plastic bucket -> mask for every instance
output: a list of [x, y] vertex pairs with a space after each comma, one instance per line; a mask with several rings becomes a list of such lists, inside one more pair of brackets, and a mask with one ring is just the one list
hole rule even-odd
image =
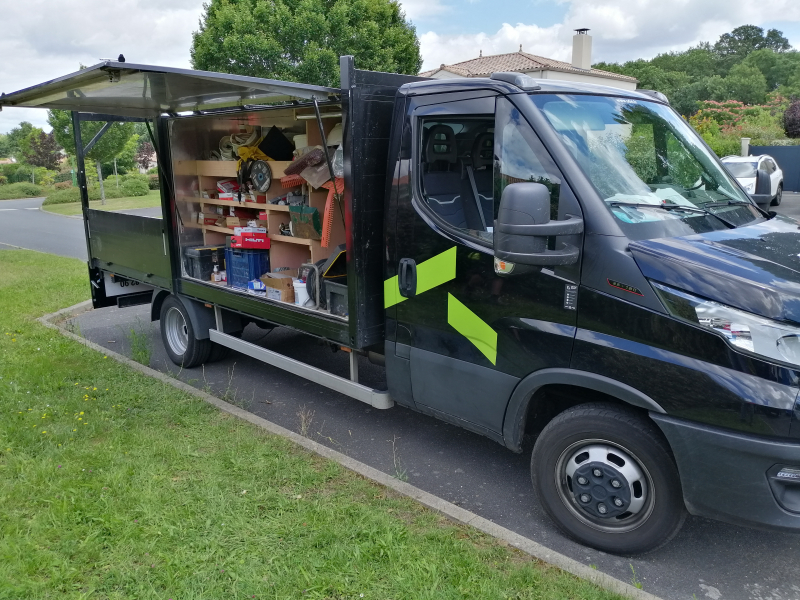
[[306, 288], [306, 282], [304, 281], [296, 280], [293, 282], [295, 299], [295, 304], [301, 306], [305, 306], [309, 302], [310, 298]]

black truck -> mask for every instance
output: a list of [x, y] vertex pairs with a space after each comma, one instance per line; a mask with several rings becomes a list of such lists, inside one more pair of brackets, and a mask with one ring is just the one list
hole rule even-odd
[[[658, 93], [531, 78], [518, 73], [444, 81], [356, 70], [351, 57], [342, 57], [340, 89], [231, 75], [108, 62], [0, 98], [0, 105], [72, 110], [94, 307], [150, 303], [170, 358], [188, 368], [222, 357], [231, 348], [383, 409], [396, 403], [477, 432], [521, 453], [524, 439], [534, 440], [531, 461], [532, 486], [545, 510], [565, 533], [587, 545], [614, 553], [641, 553], [667, 543], [678, 531], [687, 512], [730, 522], [788, 531], [800, 531], [800, 225], [759, 207], [767, 198], [749, 196], [693, 130]], [[158, 153], [163, 219], [95, 211], [89, 207], [82, 154], [99, 138], [80, 140], [81, 122], [146, 121]], [[248, 324], [294, 328], [351, 351], [351, 377], [347, 380], [240, 339]], [[217, 193], [223, 181], [247, 182], [235, 147], [270, 137], [325, 151], [313, 180], [286, 175], [297, 155], [267, 156], [263, 199], [253, 192]], [[237, 224], [264, 219], [269, 258], [250, 252], [238, 277], [255, 278], [255, 290], [231, 282], [241, 259], [233, 242]], [[366, 355], [386, 366], [387, 391], [358, 384], [356, 355]], [[299, 304], [257, 290], [269, 273], [291, 275]], [[292, 232], [296, 212], [324, 216], [323, 237]], [[210, 264], [227, 269], [228, 282], [209, 279]], [[757, 192], [765, 191], [769, 176], [759, 173]]]

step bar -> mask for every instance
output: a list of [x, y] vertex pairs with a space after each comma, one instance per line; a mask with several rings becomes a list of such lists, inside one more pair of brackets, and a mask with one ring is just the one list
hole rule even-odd
[[376, 390], [358, 383], [357, 357], [352, 351], [350, 355], [351, 380], [335, 375], [273, 351], [269, 350], [214, 329], [209, 329], [209, 334], [211, 341], [281, 369], [365, 403], [377, 409], [387, 409], [395, 405], [388, 391]]

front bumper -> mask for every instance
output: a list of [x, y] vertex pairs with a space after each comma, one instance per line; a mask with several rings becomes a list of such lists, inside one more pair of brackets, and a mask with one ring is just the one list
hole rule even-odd
[[787, 531], [800, 532], [800, 479], [784, 476], [794, 470], [800, 473], [800, 443], [773, 440], [724, 430], [651, 412], [651, 417], [663, 431], [673, 451], [679, 470], [686, 507], [691, 514], [715, 519], [735, 524]]

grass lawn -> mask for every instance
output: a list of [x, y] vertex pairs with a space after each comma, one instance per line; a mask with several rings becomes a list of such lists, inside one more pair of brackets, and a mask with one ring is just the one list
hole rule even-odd
[[[100, 201], [90, 201], [90, 208], [100, 210], [118, 210], [142, 208], [146, 208], [160, 206], [161, 203], [159, 190], [151, 190], [147, 196], [130, 197], [126, 197], [115, 199], [107, 199], [105, 205], [101, 205]], [[78, 215], [82, 214], [81, 203], [73, 203], [45, 205], [41, 209], [54, 213], [65, 215]]]
[[244, 598], [393, 599], [473, 598], [608, 599], [616, 596], [501, 545], [492, 538], [449, 521], [332, 463], [237, 419], [156, 380], [150, 379], [36, 323], [33, 318], [88, 297], [85, 263], [28, 251], [3, 250], [0, 283], [0, 450], [0, 599], [199, 599]]

